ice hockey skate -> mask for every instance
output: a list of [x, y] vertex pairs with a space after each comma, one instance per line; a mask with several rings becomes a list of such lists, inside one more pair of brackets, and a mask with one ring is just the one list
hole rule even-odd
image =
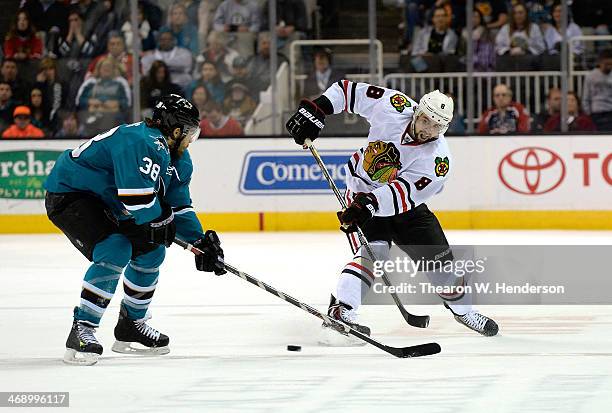
[[97, 363], [99, 356], [103, 353], [103, 348], [94, 335], [95, 329], [84, 322], [74, 319], [71, 330], [66, 343], [66, 351], [63, 360], [66, 364], [81, 365], [92, 365]]
[[[369, 327], [357, 323], [358, 314], [351, 306], [338, 301], [332, 294], [328, 311], [328, 316], [334, 319], [341, 321], [357, 331], [369, 336], [371, 331]], [[366, 343], [338, 330], [328, 323], [324, 322], [322, 325], [322, 332], [319, 340], [319, 344], [327, 346], [361, 346], [366, 344]]]
[[497, 323], [491, 319], [473, 310], [463, 315], [459, 315], [453, 312], [453, 310], [444, 302], [444, 306], [452, 312], [456, 321], [475, 331], [484, 336], [493, 336], [497, 335], [499, 329]]
[[112, 347], [112, 351], [125, 354], [150, 355], [162, 355], [171, 352], [168, 346], [170, 338], [145, 323], [150, 317], [136, 320], [128, 318], [127, 310], [123, 304], [121, 308], [118, 322], [114, 330], [116, 340]]

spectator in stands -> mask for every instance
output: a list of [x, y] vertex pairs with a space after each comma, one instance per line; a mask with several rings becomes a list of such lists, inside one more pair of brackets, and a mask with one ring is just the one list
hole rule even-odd
[[256, 102], [259, 101], [259, 80], [252, 77], [249, 70], [248, 65], [248, 60], [241, 56], [237, 56], [233, 61], [232, 66], [232, 79], [228, 84], [230, 87], [232, 83], [237, 82], [241, 83], [247, 86], [249, 95], [253, 98]]
[[168, 67], [164, 61], [159, 60], [152, 63], [147, 76], [146, 76], [141, 79], [141, 89], [140, 102], [144, 115], [143, 117], [148, 117], [152, 116], [152, 109], [158, 101], [161, 96], [171, 94], [175, 94], [182, 95], [182, 89], [177, 84], [172, 83]]
[[83, 126], [79, 124], [78, 118], [76, 112], [68, 112], [62, 116], [62, 124], [61, 128], [55, 135], [56, 138], [72, 137], [83, 136], [85, 131]]
[[201, 136], [205, 137], [224, 136], [242, 136], [244, 133], [242, 128], [239, 122], [224, 113], [220, 104], [211, 100], [208, 104], [206, 109], [207, 115], [200, 123], [201, 132]]
[[16, 61], [11, 58], [4, 58], [2, 65], [0, 68], [0, 80], [9, 83], [11, 87], [13, 99], [18, 102], [27, 102], [29, 95], [29, 85], [21, 79]]
[[[495, 68], [495, 48], [493, 39], [490, 31], [485, 24], [482, 13], [478, 9], [474, 9], [473, 16], [473, 30], [471, 38], [473, 45], [473, 53], [474, 71], [481, 72], [493, 71]], [[463, 29], [462, 34], [462, 50], [461, 54], [465, 55], [468, 39], [467, 29]]]
[[320, 95], [335, 82], [344, 78], [344, 74], [332, 67], [332, 53], [330, 49], [326, 48], [318, 48], [314, 50], [314, 71], [309, 74], [304, 83], [304, 87], [303, 96], [312, 99]]
[[560, 113], [561, 105], [561, 89], [554, 87], [549, 89], [547, 97], [546, 110], [536, 115], [533, 120], [532, 127], [532, 132], [537, 133], [542, 133], [544, 130], [544, 126], [551, 117]]
[[207, 105], [210, 100], [209, 93], [205, 86], [201, 85], [195, 88], [192, 93], [191, 97], [191, 101], [196, 107], [199, 111], [200, 121], [206, 117], [207, 113]]
[[494, 33], [507, 23], [508, 19], [508, 15], [506, 5], [504, 0], [475, 0], [475, 8], [481, 12], [486, 27]]
[[432, 26], [426, 26], [420, 30], [415, 39], [412, 48], [411, 71], [422, 72], [436, 72], [455, 71], [458, 60], [449, 57], [457, 52], [458, 38], [454, 31], [449, 26], [449, 16], [445, 7], [436, 7], [433, 14], [432, 21]]
[[[256, 93], [266, 90], [270, 84], [270, 48], [271, 40], [269, 32], [260, 32], [258, 38], [258, 42], [257, 53], [253, 56], [249, 58], [249, 68], [251, 77], [259, 82], [259, 86], [257, 89]], [[287, 60], [282, 54], [278, 53], [277, 55], [278, 59], [278, 65], [280, 66], [282, 62], [286, 62]]]
[[68, 16], [68, 32], [65, 36], [61, 36], [58, 40], [53, 56], [58, 57], [58, 77], [61, 79], [67, 79], [67, 84], [66, 103], [69, 109], [74, 108], [73, 104], [75, 100], [76, 94], [83, 80], [89, 60], [94, 56], [94, 52], [97, 46], [97, 38], [87, 36], [83, 28], [83, 21], [81, 15], [75, 10], [71, 10]]
[[512, 92], [508, 86], [504, 84], [500, 84], [494, 87], [493, 94], [494, 106], [485, 112], [481, 117], [479, 128], [479, 134], [501, 134], [524, 133], [528, 132], [530, 127], [530, 118], [528, 113], [522, 104], [512, 101]]
[[221, 104], [222, 104], [225, 98], [225, 84], [222, 80], [216, 65], [211, 62], [203, 62], [199, 79], [193, 81], [185, 90], [185, 95], [190, 96], [195, 88], [201, 85], [206, 87], [210, 94], [211, 99]]
[[42, 130], [47, 134], [52, 130], [51, 124], [48, 115], [48, 113], [43, 103], [43, 91], [37, 88], [33, 88], [30, 92], [30, 97], [29, 106], [31, 113], [31, 123], [35, 126]]
[[12, 123], [13, 113], [16, 106], [15, 102], [12, 98], [12, 91], [10, 83], [0, 80], [0, 133], [4, 130]]
[[[544, 31], [544, 37], [547, 48], [549, 54], [557, 55], [560, 54], [560, 50], [563, 37], [561, 33], [561, 13], [562, 5], [557, 3], [553, 6], [552, 13], [553, 20], [552, 24], [547, 25]], [[567, 36], [568, 40], [577, 36], [582, 36], [582, 32], [580, 28], [576, 23], [569, 21], [567, 28]], [[575, 55], [581, 55], [584, 51], [584, 44], [581, 42], [573, 42], [574, 48], [573, 48]]]
[[147, 73], [151, 67], [152, 63], [157, 60], [164, 61], [169, 69], [172, 82], [178, 84], [181, 88], [185, 88], [192, 80], [191, 74], [193, 63], [193, 57], [190, 51], [184, 48], [176, 46], [174, 37], [170, 31], [160, 31], [158, 48], [153, 51], [145, 55], [142, 59], [142, 69], [143, 73]]
[[612, 131], [612, 49], [604, 49], [599, 53], [598, 60], [598, 66], [587, 74], [584, 81], [582, 98], [585, 112], [591, 116], [599, 131]]
[[[572, 132], [581, 132], [596, 131], [597, 129], [591, 118], [583, 112], [579, 98], [575, 93], [570, 91], [567, 96], [568, 116], [567, 122], [568, 124], [568, 130]], [[557, 113], [549, 118], [544, 126], [544, 132], [556, 132], [561, 130], [560, 126], [561, 120], [561, 114]]]
[[[124, 113], [131, 104], [131, 98], [129, 86], [124, 78], [120, 76], [119, 67], [118, 63], [111, 57], [99, 61], [94, 70], [94, 76], [86, 80], [82, 85], [77, 94], [77, 106], [79, 110], [87, 113], [86, 127], [104, 118], [104, 124], [110, 124], [114, 121], [126, 120]], [[102, 128], [102, 125], [97, 125], [96, 129]]]
[[33, 87], [40, 89], [43, 95], [43, 104], [48, 115], [50, 124], [52, 125], [56, 124], [56, 117], [64, 101], [65, 89], [62, 83], [57, 78], [57, 70], [55, 60], [49, 57], [46, 57], [41, 60], [38, 73], [36, 76], [36, 81]]
[[[304, 0], [275, 0], [276, 4], [276, 21], [277, 47], [284, 55], [289, 56], [289, 47], [292, 41], [304, 38], [307, 30], [306, 11]], [[266, 1], [263, 8], [264, 12], [262, 22], [262, 27], [269, 28], [268, 15], [268, 1]]]
[[2, 138], [43, 138], [44, 134], [42, 130], [36, 127], [31, 124], [31, 112], [28, 106], [18, 106], [14, 109], [13, 116], [14, 123], [2, 133]]
[[[139, 1], [138, 8], [138, 30], [141, 40], [141, 51], [144, 52], [155, 49], [155, 41], [154, 32], [149, 21], [147, 19], [143, 7], [143, 3]], [[131, 21], [128, 17], [121, 27], [121, 31], [125, 40], [125, 44], [127, 45], [127, 49], [129, 53], [133, 52], [132, 46], [133, 42], [133, 34]]]
[[196, 55], [200, 52], [198, 42], [197, 28], [188, 22], [187, 9], [182, 3], [175, 3], [170, 7], [169, 14], [169, 20], [168, 25], [162, 28], [172, 33], [175, 38], [177, 46], [187, 49], [194, 55]]
[[122, 36], [119, 32], [115, 31], [110, 33], [109, 32], [107, 44], [107, 52], [99, 56], [92, 60], [87, 69], [85, 79], [92, 77], [95, 68], [98, 62], [108, 57], [112, 57], [118, 65], [120, 75], [127, 80], [130, 85], [132, 84], [132, 65], [133, 59], [132, 55], [126, 52], [125, 44]]
[[513, 8], [509, 23], [503, 26], [496, 36], [496, 50], [498, 57], [496, 66], [498, 70], [533, 70], [537, 68], [538, 62], [537, 57], [547, 50], [540, 27], [530, 21], [525, 5], [521, 3], [517, 3]]
[[54, 50], [60, 35], [65, 36], [68, 29], [68, 7], [64, 1], [58, 0], [25, 0], [22, 7], [29, 14], [33, 26], [45, 33], [46, 37], [45, 42], [47, 50]]
[[245, 32], [258, 33], [261, 26], [261, 14], [257, 3], [251, 0], [224, 0], [217, 8], [213, 21], [213, 27], [215, 31], [234, 32]]
[[247, 86], [238, 82], [233, 82], [230, 87], [224, 102], [223, 108], [225, 113], [237, 120], [243, 128], [251, 115], [255, 110], [257, 105], [253, 98], [249, 95]]
[[5, 38], [3, 48], [5, 57], [14, 59], [15, 61], [22, 62], [34, 59], [39, 59], [42, 57], [43, 47], [42, 41], [38, 36], [34, 27], [31, 23], [30, 18], [26, 11], [20, 10], [17, 14], [14, 21]]
[[208, 37], [208, 46], [196, 59], [196, 67], [194, 77], [198, 77], [201, 72], [203, 62], [211, 62], [215, 64], [220, 74], [221, 78], [224, 82], [228, 82], [232, 78], [231, 67], [233, 62], [239, 55], [236, 51], [225, 46], [225, 33], [212, 31]]
[[88, 34], [84, 29], [83, 19], [80, 13], [73, 9], [68, 13], [68, 31], [66, 35], [59, 38], [55, 54], [62, 58], [90, 58], [92, 57], [97, 46], [97, 38], [89, 38]]

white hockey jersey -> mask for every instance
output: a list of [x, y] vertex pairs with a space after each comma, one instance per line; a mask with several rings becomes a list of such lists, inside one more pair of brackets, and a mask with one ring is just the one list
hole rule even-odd
[[323, 94], [331, 101], [335, 114], [344, 111], [357, 114], [367, 119], [370, 124], [367, 146], [361, 148], [353, 154], [346, 166], [347, 201], [351, 201], [356, 192], [372, 192], [378, 200], [379, 208], [374, 216], [389, 216], [401, 214], [423, 203], [442, 190], [452, 164], [452, 159], [446, 140], [442, 134], [435, 139], [424, 143], [419, 143], [413, 140], [408, 133], [408, 126], [413, 117], [417, 103], [399, 91], [379, 87], [364, 83], [341, 80], [329, 87]]

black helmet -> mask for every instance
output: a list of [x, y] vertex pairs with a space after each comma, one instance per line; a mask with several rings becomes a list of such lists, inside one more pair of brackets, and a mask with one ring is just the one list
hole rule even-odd
[[186, 99], [176, 94], [172, 94], [161, 97], [153, 110], [153, 121], [157, 123], [161, 131], [166, 135], [170, 135], [175, 128], [180, 128], [183, 134], [183, 138], [187, 138], [191, 141], [195, 140], [199, 135], [199, 110], [190, 102]]

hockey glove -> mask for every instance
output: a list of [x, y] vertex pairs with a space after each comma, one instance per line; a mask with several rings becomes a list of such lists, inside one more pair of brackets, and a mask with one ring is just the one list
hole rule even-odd
[[174, 240], [176, 233], [176, 225], [174, 221], [174, 214], [170, 205], [161, 202], [162, 212], [160, 216], [155, 220], [149, 223], [148, 227], [149, 237], [149, 242], [170, 247]]
[[224, 265], [224, 254], [222, 249], [220, 246], [220, 241], [215, 231], [211, 230], [207, 230], [203, 237], [197, 240], [193, 245], [202, 251], [203, 254], [195, 255], [195, 264], [198, 271], [213, 272], [217, 275], [221, 275], [226, 273]]
[[357, 231], [357, 227], [361, 227], [365, 223], [374, 216], [374, 214], [378, 209], [378, 202], [375, 196], [371, 193], [366, 193], [360, 192], [355, 197], [351, 205], [344, 210], [336, 213], [342, 225], [340, 229], [345, 233], [349, 233]]
[[310, 100], [304, 99], [300, 103], [298, 109], [289, 119], [286, 124], [286, 128], [289, 133], [297, 144], [304, 145], [306, 139], [309, 138], [313, 141], [318, 138], [320, 131], [324, 128], [325, 114], [319, 106]]

